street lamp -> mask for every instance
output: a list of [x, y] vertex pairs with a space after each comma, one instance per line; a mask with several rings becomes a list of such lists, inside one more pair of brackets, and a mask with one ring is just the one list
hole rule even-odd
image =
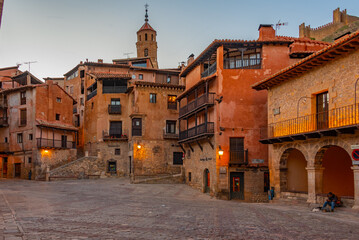
[[297, 119], [299, 116], [299, 104], [302, 99], [310, 99], [312, 98], [305, 96], [301, 96], [303, 97], [300, 97], [297, 103]]

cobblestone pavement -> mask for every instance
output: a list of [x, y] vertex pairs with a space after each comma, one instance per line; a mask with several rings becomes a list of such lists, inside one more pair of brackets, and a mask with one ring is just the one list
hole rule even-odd
[[10, 240], [15, 239], [86, 239], [359, 239], [359, 213], [350, 209], [340, 209], [333, 213], [311, 212], [306, 206], [293, 206], [274, 204], [253, 204], [219, 200], [210, 197], [185, 185], [148, 185], [142, 184], [132, 185], [125, 179], [106, 179], [104, 180], [90, 180], [51, 182], [40, 182], [20, 180], [0, 180], [0, 239]]

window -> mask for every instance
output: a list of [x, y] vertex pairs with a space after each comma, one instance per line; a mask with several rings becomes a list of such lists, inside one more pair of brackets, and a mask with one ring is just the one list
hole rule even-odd
[[29, 134], [28, 137], [29, 140], [33, 140], [33, 134]]
[[22, 133], [18, 133], [17, 136], [17, 143], [23, 143], [23, 134]]
[[174, 95], [168, 95], [168, 109], [171, 109], [176, 110], [177, 108], [176, 96]]
[[61, 103], [62, 101], [62, 99], [58, 97], [57, 96], [56, 101], [57, 103]]
[[76, 71], [71, 74], [71, 75], [67, 77], [67, 80], [70, 80], [78, 76], [78, 72], [76, 69]]
[[26, 92], [20, 92], [20, 105], [25, 105], [26, 103]]
[[85, 111], [81, 110], [81, 116], [83, 116], [84, 112]]
[[148, 48], [144, 49], [144, 56], [147, 57], [148, 55], [148, 49], [146, 49]]
[[316, 97], [317, 104], [316, 106], [317, 128], [320, 129], [325, 129], [329, 127], [329, 117], [328, 113], [329, 107], [329, 96], [328, 92], [323, 92], [325, 93], [318, 94]]
[[230, 162], [235, 163], [244, 163], [244, 138], [230, 138]]
[[187, 151], [187, 158], [190, 159], [191, 157], [191, 150], [189, 148]]
[[156, 103], [156, 94], [154, 93], [150, 93], [150, 103]]
[[109, 132], [110, 138], [121, 138], [122, 134], [122, 121], [111, 121], [110, 124], [110, 128]]
[[132, 136], [142, 136], [142, 119], [140, 118], [133, 118], [132, 121]]
[[5, 144], [6, 143], [8, 143], [8, 138], [6, 136], [4, 139]]
[[74, 90], [74, 87], [72, 85], [70, 88], [70, 94], [73, 94]]
[[67, 136], [66, 135], [62, 135], [61, 138], [61, 147], [63, 148], [67, 148]]
[[191, 182], [191, 172], [188, 172], [188, 181]]
[[139, 74], [139, 80], [143, 80], [143, 74]]
[[94, 107], [94, 102], [92, 102], [91, 105], [91, 109], [95, 108]]
[[171, 83], [171, 76], [167, 76], [167, 83]]
[[122, 104], [120, 104], [120, 99], [111, 99], [111, 105], [113, 105], [114, 107], [114, 105], [118, 106]]
[[56, 113], [56, 120], [58, 120], [59, 122], [60, 118], [60, 114]]
[[84, 100], [81, 96], [80, 101], [80, 105], [84, 105]]
[[148, 40], [147, 33], [145, 35], [145, 41], [147, 41]]
[[115, 155], [120, 155], [121, 153], [121, 152], [120, 148], [116, 148], [115, 151]]
[[166, 122], [166, 133], [171, 134], [175, 134], [176, 132], [176, 121], [168, 120]]
[[85, 70], [80, 70], [80, 78], [84, 78], [85, 74]]
[[20, 112], [20, 126], [22, 126], [26, 125], [27, 121], [27, 113], [26, 109], [21, 109]]
[[28, 157], [28, 163], [32, 163], [32, 157]]
[[173, 165], [183, 165], [183, 152], [173, 152]]
[[141, 41], [141, 35], [139, 35], [139, 41]]
[[153, 42], [154, 38], [154, 35], [152, 33], [151, 35], [151, 39]]

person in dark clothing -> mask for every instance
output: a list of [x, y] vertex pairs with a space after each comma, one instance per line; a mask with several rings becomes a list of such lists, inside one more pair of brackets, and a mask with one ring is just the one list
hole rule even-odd
[[334, 212], [334, 208], [338, 199], [336, 195], [331, 192], [329, 192], [327, 196], [328, 197], [324, 204], [323, 205], [322, 210], [324, 211], [327, 205], [329, 204], [331, 207], [331, 212]]

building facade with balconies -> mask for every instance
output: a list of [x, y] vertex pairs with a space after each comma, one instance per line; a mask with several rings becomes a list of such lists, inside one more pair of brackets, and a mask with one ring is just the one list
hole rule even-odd
[[278, 197], [297, 197], [312, 203], [323, 202], [328, 192], [332, 192], [341, 198], [344, 204], [358, 208], [359, 204], [359, 169], [355, 157], [351, 159], [354, 150], [358, 148], [359, 140], [358, 126], [359, 122], [359, 112], [357, 91], [359, 75], [359, 31], [338, 40], [332, 45], [312, 55], [293, 65], [278, 72], [254, 85], [254, 90], [268, 90], [268, 126], [260, 141], [269, 146], [269, 162], [271, 186], [274, 186]]
[[54, 168], [76, 158], [76, 141], [77, 129], [72, 124], [72, 115], [74, 99], [70, 96], [59, 86], [50, 82], [44, 84], [30, 73], [26, 72], [12, 78], [20, 85], [17, 87], [11, 88], [0, 91], [1, 118], [0, 125], [0, 145], [1, 159], [0, 163], [1, 177], [6, 178], [26, 178], [39, 179], [45, 177], [46, 168]]
[[[274, 72], [295, 62], [304, 55], [310, 54], [328, 45], [325, 43], [303, 39], [275, 36], [275, 32], [271, 25], [260, 25], [259, 30], [259, 39], [254, 41], [230, 40], [215, 40], [194, 60], [190, 61], [187, 66], [180, 74], [186, 86], [185, 92], [178, 97], [179, 105], [179, 143], [186, 153], [184, 164], [186, 175], [186, 182], [200, 189], [204, 192], [209, 192], [221, 198], [230, 199], [239, 199], [247, 201], [266, 201], [269, 184], [269, 180], [267, 148], [259, 143], [260, 129], [266, 125], [267, 99], [266, 92], [257, 92], [251, 89], [251, 85]], [[308, 49], [304, 54], [302, 49]]]

